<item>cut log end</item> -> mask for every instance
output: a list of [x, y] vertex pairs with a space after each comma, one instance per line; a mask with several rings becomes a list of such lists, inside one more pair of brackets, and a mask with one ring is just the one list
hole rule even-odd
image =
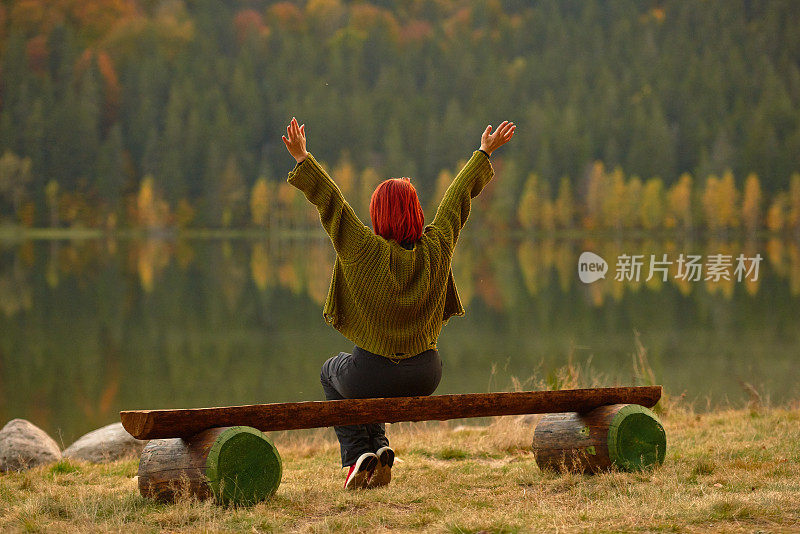
[[175, 438], [151, 440], [142, 452], [139, 468], [139, 489], [143, 496], [167, 502], [174, 502], [183, 498], [194, 498], [202, 500], [213, 497], [220, 503], [247, 505], [262, 501], [274, 494], [280, 484], [282, 473], [282, 462], [277, 450], [269, 438], [253, 427], [234, 427], [209, 429], [187, 439]]
[[637, 405], [625, 405], [614, 416], [609, 426], [607, 440], [610, 460], [621, 469], [629, 471], [641, 470], [663, 464], [666, 451], [666, 435], [662, 424], [651, 410]]
[[141, 438], [141, 436], [147, 436], [150, 432], [153, 425], [153, 421], [149, 415], [149, 411], [126, 411], [120, 413], [123, 427], [130, 435], [137, 439], [148, 439], [146, 438]]
[[601, 407], [584, 414], [572, 413], [549, 414], [542, 418], [535, 429], [533, 444], [537, 465], [544, 470], [588, 472], [596, 473], [615, 467], [622, 470], [633, 471], [654, 467], [663, 463], [666, 450], [666, 436], [663, 426], [653, 412], [642, 406], [631, 404], [618, 404]]
[[280, 483], [282, 475], [282, 463], [276, 447], [263, 433], [254, 428], [238, 426], [229, 428], [217, 438], [208, 455], [206, 465], [206, 475], [214, 495], [219, 502], [242, 504], [253, 504], [264, 500], [274, 494]]

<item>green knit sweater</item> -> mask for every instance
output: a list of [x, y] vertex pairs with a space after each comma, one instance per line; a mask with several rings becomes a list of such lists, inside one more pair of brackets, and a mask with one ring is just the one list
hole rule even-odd
[[423, 234], [410, 251], [394, 241], [381, 238], [361, 222], [335, 183], [310, 154], [288, 174], [288, 182], [302, 191], [309, 201], [317, 207], [323, 227], [331, 239], [337, 254], [329, 291], [323, 312], [325, 320], [356, 345], [368, 351], [394, 359], [407, 358], [436, 347], [442, 326], [451, 316], [465, 314], [451, 272], [451, 259], [458, 236], [469, 215], [471, 198], [477, 196], [493, 176], [493, 169], [486, 154], [477, 150], [446, 191], [432, 223], [424, 228]]

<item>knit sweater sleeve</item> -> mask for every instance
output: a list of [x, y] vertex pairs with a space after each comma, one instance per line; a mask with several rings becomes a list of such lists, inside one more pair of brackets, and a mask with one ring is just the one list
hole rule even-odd
[[289, 173], [287, 181], [302, 192], [311, 203], [315, 205], [320, 215], [321, 223], [328, 234], [340, 259], [346, 263], [358, 259], [372, 231], [362, 223], [352, 208], [346, 201], [341, 191], [332, 179], [310, 153], [304, 161], [296, 165], [294, 169]]
[[454, 246], [462, 228], [466, 222], [469, 215], [471, 199], [477, 196], [491, 179], [494, 173], [492, 166], [486, 153], [479, 150], [474, 152], [471, 158], [455, 178], [446, 191], [436, 213], [434, 220], [431, 224], [442, 232], [449, 242]]

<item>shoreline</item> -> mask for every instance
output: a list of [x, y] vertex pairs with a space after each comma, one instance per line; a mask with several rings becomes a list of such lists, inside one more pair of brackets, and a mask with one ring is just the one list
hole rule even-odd
[[[93, 227], [71, 228], [34, 227], [9, 226], [0, 226], [0, 240], [9, 241], [40, 240], [134, 239], [161, 239], [166, 240], [189, 239], [215, 239], [234, 238], [259, 239], [276, 235], [283, 237], [317, 237], [324, 236], [320, 228], [313, 226], [305, 228], [256, 228], [252, 227], [232, 228], [185, 228], [169, 227], [153, 229], [132, 227], [124, 228], [97, 228]], [[712, 232], [706, 229], [683, 230], [605, 229], [590, 230], [579, 228], [569, 228], [550, 231], [528, 231], [517, 228], [503, 230], [505, 239], [563, 240], [604, 239], [708, 241], [717, 240], [751, 240], [780, 239], [789, 241], [798, 239], [798, 235], [790, 232], [775, 232], [764, 229], [753, 232], [733, 228], [723, 232]], [[495, 234], [489, 229], [471, 229], [473, 239], [494, 238]]]

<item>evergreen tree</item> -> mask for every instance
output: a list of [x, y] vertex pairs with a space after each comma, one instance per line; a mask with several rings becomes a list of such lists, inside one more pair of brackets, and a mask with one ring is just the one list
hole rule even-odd
[[112, 212], [118, 211], [121, 206], [121, 201], [126, 183], [125, 156], [124, 141], [122, 137], [122, 130], [120, 124], [115, 124], [111, 129], [107, 138], [100, 148], [97, 160], [96, 181], [98, 191], [101, 197], [109, 206]]
[[185, 163], [187, 159], [187, 152], [193, 152], [192, 147], [185, 144], [185, 138], [195, 135], [187, 131], [187, 126], [185, 118], [187, 114], [187, 100], [182, 92], [183, 84], [174, 83], [171, 88], [169, 101], [166, 108], [166, 115], [162, 144], [163, 154], [160, 167], [160, 173], [167, 187], [165, 192], [168, 199], [175, 202], [179, 199], [189, 197], [189, 186], [187, 182], [187, 171]]
[[663, 211], [665, 206], [663, 192], [663, 183], [660, 178], [652, 178], [647, 181], [644, 187], [640, 204], [639, 214], [642, 227], [647, 230], [652, 230], [660, 227], [663, 223]]
[[[219, 180], [232, 154], [244, 184], [252, 184], [257, 176], [282, 174], [286, 157], [279, 135], [292, 114], [306, 122], [313, 134], [315, 154], [334, 159], [348, 149], [355, 177], [372, 168], [385, 176], [411, 176], [423, 197], [435, 190], [435, 177], [476, 147], [476, 133], [489, 123], [507, 117], [519, 124], [518, 139], [496, 159], [515, 167], [521, 176], [535, 172], [551, 190], [562, 189], [558, 177], [570, 176], [581, 226], [622, 228], [655, 220], [633, 214], [623, 193], [596, 189], [601, 182], [621, 185], [612, 173], [606, 178], [596, 174], [591, 165], [602, 160], [605, 169], [621, 168], [623, 185], [636, 188], [636, 182], [623, 177], [637, 175], [645, 181], [641, 191], [658, 197], [649, 179], [660, 175], [665, 184], [665, 225], [680, 228], [692, 222], [685, 206], [685, 187], [675, 182], [687, 172], [703, 179], [730, 171], [736, 176], [758, 175], [764, 205], [789, 187], [786, 178], [800, 169], [800, 12], [789, 0], [766, 3], [685, 3], [677, 0], [654, 4], [632, 2], [412, 3], [313, 1], [300, 4], [256, 0], [242, 5], [214, 1], [114, 3], [87, 10], [84, 2], [43, 3], [17, 9], [18, 2], [6, 2], [6, 32], [0, 32], [0, 150], [31, 158], [32, 179], [28, 197], [44, 214], [44, 185], [55, 177], [65, 198], [100, 190], [101, 197], [119, 195], [119, 183], [108, 189], [102, 184], [113, 153], [122, 153], [121, 167], [132, 182], [152, 172], [171, 205], [195, 206], [199, 222], [220, 225]], [[556, 226], [564, 226], [560, 193], [541, 207]], [[719, 228], [735, 227], [741, 212], [721, 218]], [[48, 16], [26, 17], [30, 9], [47, 9]], [[729, 195], [730, 184], [719, 182], [719, 195]], [[497, 220], [513, 220], [516, 205]], [[265, 161], [281, 173], [261, 172]], [[623, 214], [607, 208], [619, 200]], [[122, 199], [102, 198], [107, 205]]]

